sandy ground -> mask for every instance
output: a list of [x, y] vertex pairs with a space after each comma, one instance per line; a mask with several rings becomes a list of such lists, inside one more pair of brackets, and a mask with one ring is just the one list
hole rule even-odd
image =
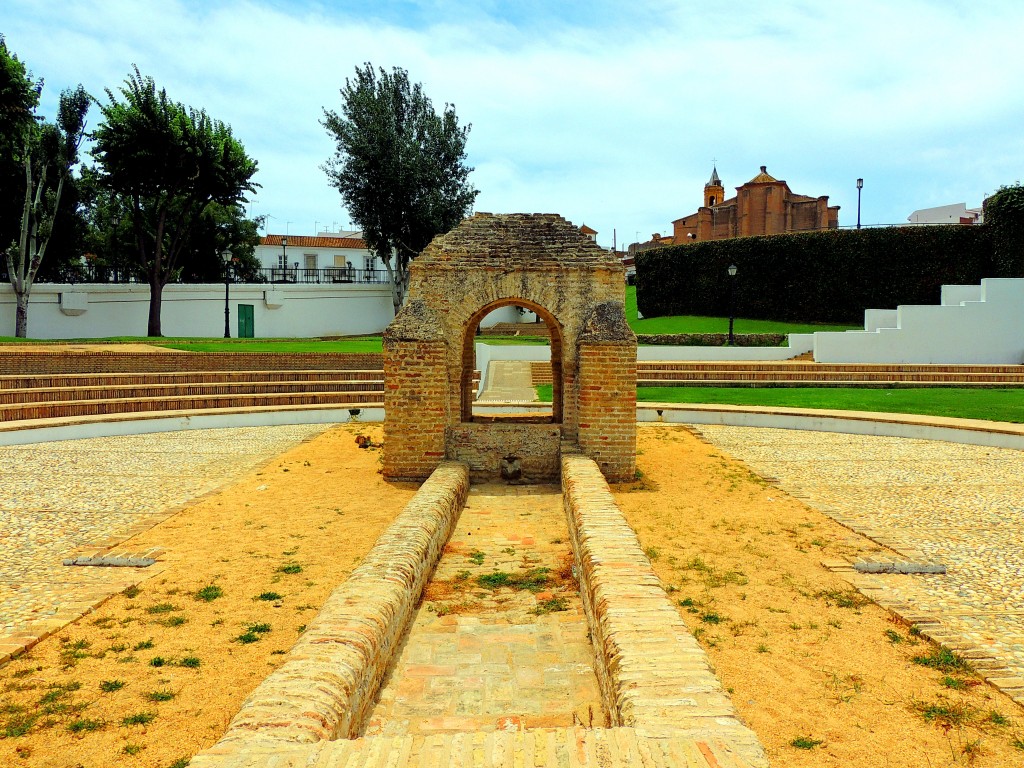
[[129, 353], [152, 353], [183, 352], [178, 350], [141, 343], [112, 343], [104, 344], [70, 343], [38, 344], [26, 343], [0, 345], [0, 352], [7, 353], [14, 352], [28, 354], [54, 354], [64, 352], [106, 352]]
[[[188, 757], [215, 742], [249, 691], [279, 664], [303, 626], [414, 492], [414, 486], [385, 483], [377, 472], [380, 452], [355, 448], [355, 427], [339, 427], [285, 454], [223, 491], [210, 495], [131, 542], [168, 548], [168, 568], [132, 595], [119, 596], [0, 670], [0, 765], [41, 767], [184, 766]], [[744, 467], [680, 427], [643, 426], [639, 438], [641, 480], [615, 489], [617, 498], [685, 619], [698, 635], [740, 711], [766, 745], [774, 766], [1021, 766], [1024, 713], [1005, 697], [965, 674], [940, 672], [911, 662], [931, 649], [873, 604], [865, 604], [819, 562], [876, 547], [750, 474]], [[196, 593], [213, 585], [223, 594], [205, 602]], [[962, 693], [941, 685], [943, 677], [962, 682]], [[361, 428], [379, 441], [379, 427]]]

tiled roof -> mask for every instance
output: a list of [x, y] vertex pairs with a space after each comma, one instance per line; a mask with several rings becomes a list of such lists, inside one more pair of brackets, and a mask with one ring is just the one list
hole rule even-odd
[[598, 234], [597, 230], [592, 229], [592, 228], [585, 224], [580, 227], [581, 232], [588, 235], [594, 234]]
[[779, 181], [766, 172], [766, 166], [760, 166], [760, 173], [747, 183], [765, 183], [775, 182]]
[[277, 234], [269, 234], [261, 238], [261, 244], [271, 246], [282, 246], [282, 237], [287, 237], [287, 247], [336, 248], [361, 249], [367, 249], [365, 241], [359, 238], [329, 237], [295, 236], [290, 235], [284, 236]]

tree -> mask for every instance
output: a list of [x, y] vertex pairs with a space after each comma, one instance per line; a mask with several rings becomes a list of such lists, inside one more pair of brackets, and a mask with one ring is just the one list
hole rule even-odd
[[136, 67], [120, 89], [121, 101], [108, 89], [109, 104], [100, 106], [103, 120], [96, 131], [93, 153], [100, 166], [100, 183], [116, 195], [126, 200], [133, 234], [136, 265], [145, 275], [150, 287], [148, 336], [161, 336], [161, 306], [163, 286], [180, 273], [180, 263], [194, 228], [210, 205], [233, 206], [245, 201], [244, 194], [257, 188], [251, 179], [258, 167], [226, 124], [208, 117], [206, 113], [169, 100], [164, 89], [158, 91], [152, 78], [142, 76]]
[[471, 126], [459, 127], [454, 105], [447, 104], [439, 115], [419, 84], [411, 85], [406, 71], [396, 67], [390, 74], [367, 63], [341, 88], [342, 106], [340, 114], [325, 109], [322, 123], [336, 141], [336, 155], [323, 166], [353, 219], [361, 228], [368, 248], [384, 262], [392, 286], [395, 311], [399, 312], [408, 286], [408, 264], [438, 234], [449, 231], [469, 212], [478, 193], [466, 180], [473, 168], [465, 166], [465, 144]]
[[1010, 277], [1024, 277], [1024, 186], [1018, 183], [1013, 185], [1003, 186], [983, 203], [985, 227], [991, 230], [993, 237], [993, 250], [999, 276]]
[[23, 64], [8, 52], [4, 40], [0, 38], [0, 125], [5, 183], [4, 208], [10, 213], [13, 201], [11, 190], [16, 190], [23, 196], [16, 242], [12, 242], [9, 231], [5, 233], [4, 252], [8, 276], [16, 296], [16, 336], [24, 338], [27, 334], [28, 307], [31, 290], [54, 232], [62, 198], [84, 136], [86, 114], [92, 101], [81, 85], [61, 92], [56, 123], [42, 122], [34, 115], [43, 83], [32, 81]]

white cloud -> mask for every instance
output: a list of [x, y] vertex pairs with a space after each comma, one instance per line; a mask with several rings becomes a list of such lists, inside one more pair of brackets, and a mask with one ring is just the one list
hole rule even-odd
[[291, 3], [230, 0], [209, 3], [102, 0], [39, 3], [31, 0], [7, 0], [0, 21], [10, 47], [46, 80], [50, 110], [60, 88], [82, 81], [94, 95], [119, 85], [135, 62], [172, 96], [229, 123], [260, 166], [256, 212], [272, 214], [271, 227], [292, 220], [291, 232], [312, 231], [313, 222], [348, 221], [320, 166], [334, 148], [319, 122], [324, 107], [336, 109], [344, 79], [363, 61], [406, 68], [438, 105], [453, 102], [462, 121], [474, 124], [468, 146], [480, 210], [556, 211], [598, 229], [605, 245], [617, 227], [620, 242], [669, 231], [671, 220], [696, 209], [714, 157], [728, 189], [750, 179], [761, 164], [804, 194], [827, 194], [843, 207], [841, 223], [853, 223], [856, 205], [855, 177], [864, 177], [864, 222], [900, 222], [915, 208], [962, 200], [974, 205], [1000, 185], [1020, 179], [1024, 146], [1019, 130], [1024, 111], [1018, 85], [1024, 77], [1024, 58], [1016, 54], [1024, 7], [1012, 0], [964, 5], [941, 0], [812, 2], [736, 0], [728, 4], [649, 2], [588, 4], [408, 2]]

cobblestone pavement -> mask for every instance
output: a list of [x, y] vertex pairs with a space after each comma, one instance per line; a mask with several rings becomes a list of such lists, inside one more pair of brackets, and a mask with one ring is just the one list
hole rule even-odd
[[323, 424], [186, 431], [0, 447], [0, 664], [7, 655], [56, 630], [138, 577], [133, 568], [64, 567], [61, 560], [87, 549], [112, 545], [166, 518], [188, 501], [217, 488], [294, 445], [327, 429]]
[[[392, 736], [586, 725], [605, 726], [586, 620], [571, 573], [565, 571], [571, 559], [560, 488], [556, 486], [520, 486], [480, 485], [472, 488], [464, 511], [434, 574], [400, 655], [369, 718], [365, 735]], [[520, 576], [541, 573], [550, 580], [531, 589], [487, 589], [476, 580], [498, 572]]]
[[744, 462], [760, 476], [777, 478], [783, 489], [851, 527], [904, 552], [917, 552], [948, 567], [945, 575], [874, 575], [870, 580], [891, 594], [890, 602], [909, 604], [915, 613], [936, 617], [961, 646], [986, 651], [1013, 674], [1013, 689], [1024, 686], [1024, 607], [1024, 451], [912, 439], [773, 429], [701, 425], [695, 428], [716, 446]]

